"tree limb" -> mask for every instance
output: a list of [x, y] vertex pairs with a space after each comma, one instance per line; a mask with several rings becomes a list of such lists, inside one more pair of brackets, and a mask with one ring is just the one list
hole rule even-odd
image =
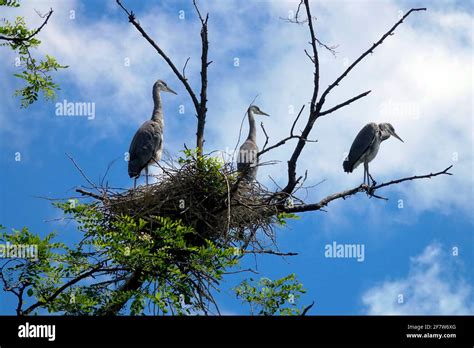
[[202, 156], [203, 152], [204, 140], [204, 130], [207, 111], [207, 82], [208, 84], [207, 71], [208, 65], [211, 64], [207, 61], [208, 55], [208, 48], [209, 44], [208, 39], [208, 24], [209, 14], [206, 14], [205, 20], [202, 17], [198, 7], [195, 0], [193, 0], [193, 4], [195, 8], [199, 18], [201, 22], [201, 41], [202, 45], [201, 64], [201, 80], [200, 103], [200, 110], [198, 113], [198, 121], [196, 137], [197, 137], [197, 141], [198, 155]]
[[390, 181], [391, 182], [384, 183], [374, 186], [369, 186], [362, 184], [354, 188], [330, 195], [321, 200], [317, 203], [309, 204], [297, 205], [290, 208], [284, 207], [281, 208], [281, 211], [289, 213], [303, 212], [320, 210], [331, 202], [338, 199], [344, 199], [347, 197], [354, 195], [359, 192], [366, 192], [369, 196], [373, 196], [378, 198], [382, 197], [375, 196], [374, 193], [377, 189], [407, 181], [430, 178], [435, 177], [441, 175], [451, 175], [453, 174], [448, 172], [452, 167], [452, 165], [441, 171], [436, 173], [432, 173], [424, 175], [414, 176], [404, 178]]
[[354, 97], [348, 100], [329, 109], [324, 111], [320, 112], [318, 117], [320, 117], [331, 113], [339, 109], [352, 103], [353, 102], [366, 96], [370, 93], [371, 93], [371, 90], [369, 90]]
[[311, 39], [311, 44], [313, 51], [313, 62], [315, 67], [314, 76], [314, 85], [309, 117], [306, 125], [301, 135], [302, 139], [299, 140], [291, 157], [288, 163], [288, 183], [282, 191], [287, 194], [291, 194], [298, 183], [298, 179], [296, 177], [296, 167], [297, 161], [306, 142], [304, 139], [307, 139], [317, 117], [321, 106], [316, 101], [319, 91], [319, 81], [320, 75], [319, 62], [317, 48], [317, 43], [313, 25], [309, 3], [309, 0], [304, 0], [304, 5], [306, 10]]
[[84, 279], [101, 270], [102, 266], [103, 265], [100, 265], [86, 272], [82, 273], [82, 274], [66, 283], [55, 291], [55, 292], [44, 301], [39, 301], [35, 303], [26, 309], [22, 313], [23, 315], [27, 315], [32, 312], [36, 308], [48, 303], [49, 303], [62, 293], [64, 290], [78, 282], [83, 279]]

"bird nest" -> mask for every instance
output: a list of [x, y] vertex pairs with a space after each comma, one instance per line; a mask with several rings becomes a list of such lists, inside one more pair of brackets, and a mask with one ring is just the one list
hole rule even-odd
[[232, 163], [224, 163], [216, 158], [193, 156], [162, 168], [162, 173], [156, 176], [156, 183], [142, 186], [119, 193], [108, 191], [102, 194], [101, 203], [98, 207], [110, 221], [124, 215], [149, 222], [145, 228], [156, 228], [156, 217], [167, 217], [173, 220], [180, 220], [185, 225], [193, 228], [196, 238], [190, 242], [195, 245], [202, 245], [206, 239], [224, 247], [237, 246], [244, 249], [250, 246], [255, 250], [277, 244], [274, 229], [275, 223], [278, 223], [278, 205], [282, 203], [275, 198], [275, 194], [257, 182], [247, 182], [234, 168]]

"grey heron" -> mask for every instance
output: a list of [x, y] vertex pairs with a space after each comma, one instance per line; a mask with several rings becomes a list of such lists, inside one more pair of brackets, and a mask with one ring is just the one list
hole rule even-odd
[[244, 178], [248, 181], [252, 181], [256, 180], [258, 160], [257, 153], [258, 155], [258, 147], [256, 141], [256, 130], [254, 114], [257, 115], [261, 115], [270, 116], [264, 112], [257, 106], [251, 105], [247, 111], [249, 123], [249, 134], [247, 138], [240, 148], [237, 161], [237, 168], [239, 172], [244, 173]]
[[163, 133], [164, 127], [162, 103], [161, 101], [160, 92], [167, 92], [176, 94], [163, 80], [157, 80], [153, 86], [153, 93], [154, 106], [151, 119], [143, 123], [134, 136], [130, 145], [129, 153], [128, 172], [130, 178], [134, 178], [134, 188], [136, 188], [136, 181], [143, 169], [145, 169], [146, 184], [148, 184], [148, 166], [154, 162], [158, 162], [161, 158], [163, 146]]
[[343, 164], [343, 168], [345, 172], [350, 173], [362, 163], [364, 163], [364, 185], [367, 178], [367, 183], [369, 186], [369, 177], [372, 181], [372, 184], [376, 184], [369, 172], [369, 164], [377, 155], [381, 142], [392, 136], [403, 142], [403, 141], [396, 133], [393, 126], [389, 123], [382, 123], [378, 124], [374, 123], [369, 123], [361, 129], [353, 142], [348, 155]]

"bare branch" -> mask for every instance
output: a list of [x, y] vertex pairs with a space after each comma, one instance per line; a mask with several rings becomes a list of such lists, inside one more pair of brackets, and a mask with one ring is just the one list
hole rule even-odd
[[400, 183], [406, 181], [420, 179], [429, 178], [434, 177], [440, 175], [451, 175], [453, 174], [448, 172], [453, 166], [453, 164], [442, 171], [435, 173], [431, 173], [426, 175], [414, 176], [390, 181], [390, 182], [380, 184], [373, 187], [372, 188], [374, 191], [383, 187], [389, 186], [391, 185]]
[[330, 52], [335, 58], [337, 54], [336, 48], [340, 46], [338, 45], [334, 45], [330, 46], [321, 42], [317, 37], [316, 39], [316, 43], [317, 41], [318, 45], [324, 48]]
[[183, 68], [182, 73], [183, 77], [186, 79], [185, 71], [188, 63], [190, 59], [190, 58], [189, 56], [186, 60], [186, 61]]
[[[304, 109], [305, 105], [303, 105], [294, 121], [290, 131], [290, 135], [288, 137], [284, 138], [275, 144], [267, 148], [266, 147], [268, 143], [269, 138], [264, 128], [263, 130], [266, 137], [266, 141], [262, 150], [256, 155], [259, 157], [265, 153], [283, 145], [289, 140], [294, 139], [300, 139], [301, 141], [308, 142], [317, 142], [317, 140], [312, 140], [306, 139], [301, 136], [297, 135], [294, 135], [294, 129], [301, 114]], [[262, 127], [263, 129], [263, 125], [262, 123]]]
[[311, 44], [313, 51], [313, 60], [315, 68], [314, 75], [314, 84], [309, 116], [307, 123], [301, 135], [302, 139], [299, 140], [291, 157], [288, 163], [288, 182], [283, 191], [284, 193], [289, 194], [293, 191], [299, 181], [296, 177], [296, 167], [297, 161], [306, 143], [305, 139], [307, 139], [312, 128], [318, 116], [320, 109], [319, 103], [315, 103], [319, 92], [319, 82], [320, 76], [319, 61], [317, 47], [317, 43], [313, 25], [309, 3], [309, 0], [304, 0], [308, 21], [308, 25], [311, 37]]
[[88, 191], [86, 191], [82, 189], [79, 188], [75, 190], [76, 192], [80, 193], [85, 196], [89, 196], [98, 200], [103, 201], [105, 199], [104, 197]]
[[305, 307], [301, 314], [301, 316], [305, 316], [310, 309], [314, 306], [315, 302], [313, 301], [309, 306]]
[[405, 14], [391, 29], [387, 32], [375, 43], [349, 66], [332, 84], [328, 86], [321, 96], [319, 103], [321, 107], [324, 104], [326, 96], [330, 93], [330, 91], [340, 83], [356, 65], [362, 61], [365, 57], [373, 52], [375, 48], [382, 44], [385, 39], [389, 36], [393, 35], [395, 30], [412, 12], [421, 11], [425, 11], [427, 8], [413, 8]]
[[264, 145], [262, 149], [262, 151], [264, 151], [268, 143], [269, 139], [269, 137], [264, 127], [264, 125], [262, 121], [261, 124], [260, 123], [263, 132], [266, 138]]
[[314, 113], [316, 109], [316, 100], [318, 95], [319, 89], [319, 81], [320, 75], [319, 60], [317, 48], [317, 41], [313, 25], [309, 4], [309, 0], [304, 0], [308, 21], [308, 26], [310, 31], [311, 39], [311, 44], [313, 52], [313, 60], [315, 68], [314, 73], [314, 86], [313, 95], [311, 101], [311, 107], [310, 109], [311, 113]]
[[97, 186], [87, 177], [83, 171], [75, 161], [70, 155], [66, 153], [66, 155], [72, 162], [76, 168], [85, 179], [92, 187], [97, 188]]
[[197, 113], [199, 114], [201, 109], [199, 102], [194, 92], [189, 84], [187, 80], [180, 72], [170, 58], [166, 54], [144, 30], [135, 18], [135, 16], [133, 12], [127, 10], [122, 4], [120, 0], [116, 0], [117, 4], [121, 7], [128, 16], [129, 20], [142, 35], [151, 45], [166, 62], [180, 81], [181, 81], [191, 98], [194, 105]]
[[374, 195], [374, 193], [377, 189], [407, 181], [430, 178], [435, 177], [441, 175], [453, 175], [447, 171], [452, 168], [452, 165], [445, 169], [440, 172], [417, 176], [413, 176], [395, 180], [385, 183], [380, 184], [375, 186], [369, 186], [362, 184], [354, 188], [344, 191], [330, 195], [326, 197], [317, 203], [309, 204], [299, 205], [289, 208], [282, 207], [282, 211], [289, 213], [303, 212], [320, 210], [331, 202], [338, 199], [344, 199], [355, 194], [359, 192], [366, 192], [370, 196], [385, 199]]
[[371, 90], [369, 90], [354, 97], [348, 100], [329, 109], [324, 111], [320, 112], [318, 117], [320, 117], [331, 113], [339, 109], [352, 103], [353, 102], [366, 96], [370, 93], [371, 93]]
[[207, 73], [207, 69], [210, 63], [207, 61], [208, 57], [208, 49], [209, 45], [208, 38], [208, 24], [209, 14], [206, 14], [205, 20], [202, 17], [198, 7], [195, 0], [193, 0], [193, 3], [202, 25], [200, 34], [201, 36], [202, 47], [201, 62], [201, 81], [200, 104], [200, 109], [198, 113], [197, 137], [197, 141], [198, 155], [203, 155], [204, 137], [204, 132], [207, 109], [207, 86], [208, 82]]
[[243, 253], [246, 254], [268, 254], [280, 256], [297, 256], [298, 254], [299, 253], [289, 252], [287, 253], [275, 251], [273, 250], [244, 250]]

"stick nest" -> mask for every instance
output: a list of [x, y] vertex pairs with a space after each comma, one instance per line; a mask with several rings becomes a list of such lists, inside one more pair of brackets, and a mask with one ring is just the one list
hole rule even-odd
[[[276, 245], [274, 226], [278, 221], [278, 204], [282, 204], [275, 197], [275, 193], [267, 190], [264, 186], [256, 182], [245, 181], [240, 174], [236, 172], [231, 163], [223, 163], [216, 158], [208, 157], [192, 157], [163, 169], [162, 173], [156, 176], [157, 183], [142, 186], [120, 193], [110, 191], [103, 195], [101, 209], [110, 220], [118, 216], [125, 215], [153, 222], [156, 216], [167, 217], [177, 220], [181, 220], [196, 231], [198, 238], [193, 242], [199, 245], [206, 239], [224, 246], [252, 246], [254, 250], [263, 249], [265, 245]], [[257, 238], [257, 230], [263, 231], [263, 237]]]

